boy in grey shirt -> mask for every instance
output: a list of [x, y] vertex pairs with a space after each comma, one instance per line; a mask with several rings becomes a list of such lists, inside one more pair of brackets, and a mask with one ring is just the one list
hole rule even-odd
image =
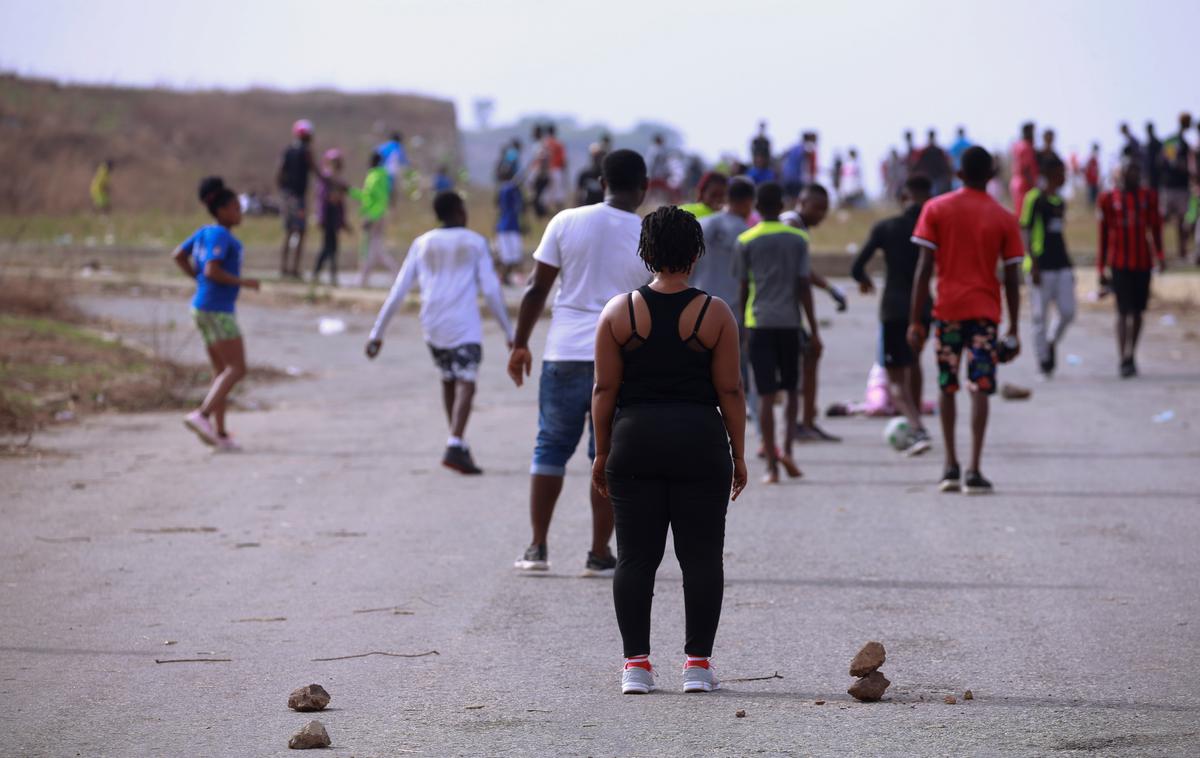
[[[814, 315], [810, 279], [810, 264], [807, 233], [781, 222], [779, 218], [783, 208], [783, 188], [773, 181], [758, 186], [757, 209], [764, 220], [740, 235], [732, 269], [735, 277], [740, 283], [739, 312], [743, 314], [748, 333], [748, 351], [759, 399], [759, 417], [767, 468], [763, 483], [778, 483], [780, 465], [792, 479], [802, 475], [791, 456], [799, 410], [797, 389], [804, 319], [809, 325], [810, 354], [819, 355], [821, 348], [817, 322]], [[773, 412], [776, 393], [786, 392], [783, 453], [776, 449]]]
[[[742, 177], [734, 177], [729, 185], [726, 207], [719, 212], [706, 216], [699, 221], [704, 235], [705, 253], [694, 265], [692, 275], [693, 286], [723, 300], [733, 309], [737, 308], [741, 282], [732, 273], [738, 237], [749, 228], [747, 220], [754, 208], [755, 188], [752, 182]], [[738, 321], [742, 322], [742, 315], [738, 313]]]

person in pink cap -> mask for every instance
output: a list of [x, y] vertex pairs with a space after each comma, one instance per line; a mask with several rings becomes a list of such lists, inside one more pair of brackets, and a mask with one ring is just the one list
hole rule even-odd
[[310, 173], [314, 167], [311, 144], [313, 129], [311, 122], [306, 119], [299, 119], [292, 126], [293, 142], [285, 149], [277, 175], [277, 184], [281, 193], [284, 236], [281, 252], [281, 277], [300, 278], [299, 270], [303, 252], [306, 227], [306, 198]]
[[352, 227], [347, 224], [345, 210], [345, 198], [348, 186], [342, 177], [343, 161], [342, 152], [335, 147], [324, 152], [322, 168], [317, 174], [316, 197], [316, 206], [323, 237], [322, 248], [316, 262], [312, 278], [314, 285], [319, 279], [319, 274], [327, 261], [330, 266], [330, 284], [337, 287], [337, 260], [339, 245], [339, 237], [342, 230], [352, 231]]

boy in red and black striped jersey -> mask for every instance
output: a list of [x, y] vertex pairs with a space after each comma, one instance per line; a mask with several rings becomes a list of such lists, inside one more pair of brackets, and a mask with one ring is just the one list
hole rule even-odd
[[1166, 269], [1162, 246], [1162, 223], [1157, 192], [1141, 186], [1141, 166], [1136, 159], [1127, 157], [1122, 161], [1120, 186], [1101, 195], [1097, 205], [1099, 220], [1099, 243], [1097, 265], [1102, 283], [1106, 283], [1115, 295], [1117, 314], [1117, 337], [1120, 359], [1120, 375], [1127, 379], [1136, 375], [1135, 351], [1142, 326], [1142, 315], [1148, 304], [1152, 271], [1157, 261], [1160, 272]]

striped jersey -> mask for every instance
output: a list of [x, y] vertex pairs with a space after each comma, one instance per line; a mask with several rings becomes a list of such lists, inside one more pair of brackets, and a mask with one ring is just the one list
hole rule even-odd
[[1099, 223], [1099, 239], [1097, 266], [1102, 273], [1105, 267], [1125, 271], [1148, 271], [1153, 269], [1155, 260], [1162, 261], [1162, 222], [1157, 191], [1140, 187], [1134, 190], [1114, 189], [1101, 195], [1097, 204]]

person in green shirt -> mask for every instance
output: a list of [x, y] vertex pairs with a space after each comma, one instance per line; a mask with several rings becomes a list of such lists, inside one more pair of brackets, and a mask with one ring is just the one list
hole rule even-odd
[[715, 213], [725, 205], [729, 181], [728, 176], [716, 171], [708, 171], [702, 176], [697, 185], [697, 202], [688, 203], [680, 206], [681, 210], [689, 212], [698, 220]]
[[384, 159], [376, 152], [372, 152], [366, 177], [362, 188], [349, 188], [349, 195], [361, 204], [360, 214], [363, 221], [364, 236], [363, 245], [365, 253], [360, 272], [360, 287], [366, 288], [371, 270], [377, 265], [381, 265], [390, 271], [393, 277], [397, 275], [400, 267], [393, 257], [387, 252], [385, 236], [386, 226], [385, 221], [390, 199], [390, 181], [387, 171], [382, 165]]
[[[1056, 156], [1043, 165], [1044, 187], [1030, 190], [1025, 196], [1020, 216], [1020, 224], [1027, 251], [1024, 266], [1031, 283], [1030, 293], [1034, 330], [1040, 370], [1044, 377], [1051, 378], [1056, 366], [1056, 347], [1076, 313], [1075, 280], [1064, 236], [1065, 201], [1058, 192], [1065, 182], [1065, 166]], [[1048, 313], [1051, 303], [1055, 306], [1059, 316], [1053, 329], [1049, 329]]]

